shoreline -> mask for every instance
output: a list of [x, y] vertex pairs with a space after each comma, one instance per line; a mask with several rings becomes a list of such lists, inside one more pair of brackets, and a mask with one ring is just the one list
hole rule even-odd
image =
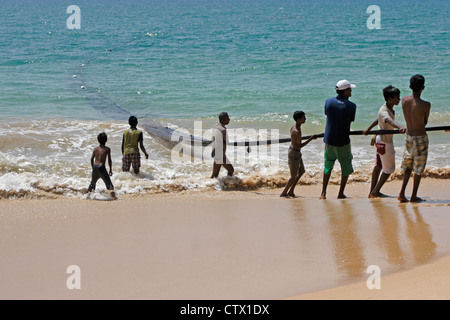
[[[450, 220], [446, 215], [450, 202], [447, 191], [450, 183], [449, 179], [423, 179], [418, 195], [428, 200], [419, 204], [410, 203], [400, 204], [395, 197], [399, 190], [401, 181], [387, 182], [382, 191], [392, 197], [381, 199], [367, 199], [369, 183], [350, 183], [345, 191], [349, 199], [336, 200], [338, 185], [329, 185], [327, 200], [319, 200], [321, 184], [301, 185], [296, 188], [297, 199], [279, 198], [282, 188], [245, 191], [215, 191], [207, 192], [189, 191], [173, 194], [119, 196], [118, 201], [101, 201], [69, 198], [61, 196], [56, 199], [0, 199], [1, 252], [0, 267], [3, 272], [1, 299], [207, 299], [415, 299], [426, 299], [425, 292], [434, 292], [434, 297], [445, 299], [450, 297], [443, 280], [449, 275], [450, 237], [447, 232]], [[382, 272], [382, 290], [368, 290], [365, 284], [367, 266], [380, 265]], [[65, 286], [68, 275], [65, 269], [71, 265], [79, 265], [82, 273], [82, 290], [70, 290]], [[411, 180], [406, 192], [408, 197], [412, 186]], [[415, 289], [407, 281], [412, 276]]]
[[[141, 180], [142, 184], [137, 183], [134, 187], [138, 189], [128, 192], [129, 185], [125, 185], [125, 191], [121, 187], [128, 177], [122, 176], [118, 178], [116, 173], [113, 180], [116, 192], [121, 198], [136, 197], [152, 197], [167, 196], [172, 194], [179, 195], [195, 195], [199, 193], [215, 194], [218, 198], [222, 192], [261, 192], [269, 194], [283, 188], [289, 179], [289, 173], [280, 173], [272, 175], [265, 175], [260, 173], [240, 174], [239, 172], [232, 177], [227, 177], [223, 171], [218, 179], [203, 178], [200, 182], [194, 177], [187, 179], [172, 179], [155, 181], [146, 173], [141, 173], [137, 176], [131, 173], [126, 173], [131, 180]], [[0, 200], [35, 199], [87, 199], [87, 187], [81, 188], [73, 187], [64, 182], [53, 186], [43, 186], [33, 183], [33, 190], [21, 189], [0, 190]], [[356, 170], [350, 177], [347, 185], [349, 189], [353, 185], [365, 185], [364, 189], [369, 187], [373, 166]], [[439, 182], [450, 179], [450, 168], [427, 168], [423, 176], [422, 180]], [[314, 171], [304, 175], [300, 181], [297, 188], [316, 186], [320, 190], [323, 175], [321, 171]], [[92, 194], [94, 200], [107, 200], [108, 196], [103, 182], [98, 181], [98, 192]], [[402, 175], [401, 169], [397, 169], [388, 179], [386, 183], [401, 183]], [[336, 170], [330, 177], [329, 186], [338, 186], [340, 182], [340, 171]]]

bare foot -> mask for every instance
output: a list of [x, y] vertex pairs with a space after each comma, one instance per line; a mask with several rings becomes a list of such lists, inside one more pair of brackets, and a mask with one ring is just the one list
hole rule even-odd
[[425, 201], [427, 201], [423, 199], [418, 197], [413, 197], [415, 198], [411, 198], [410, 201], [410, 202], [419, 203]]
[[324, 194], [323, 194], [318, 198], [321, 199], [326, 199], [326, 195]]
[[409, 201], [406, 197], [402, 196], [399, 195], [397, 198], [401, 203], [409, 202]]
[[370, 193], [369, 198], [383, 198], [388, 197], [388, 196], [379, 192], [379, 193], [375, 194], [371, 194]]

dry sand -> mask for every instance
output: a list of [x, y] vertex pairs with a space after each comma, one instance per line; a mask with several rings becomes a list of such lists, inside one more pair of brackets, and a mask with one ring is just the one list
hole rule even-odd
[[[318, 200], [321, 185], [298, 186], [296, 199], [279, 199], [280, 190], [188, 192], [175, 194], [144, 196], [120, 196], [116, 202], [66, 198], [33, 200], [0, 200], [0, 299], [255, 299], [450, 299], [450, 197], [449, 179], [424, 179], [419, 192], [426, 202], [418, 204], [400, 204], [395, 198], [401, 181], [388, 182], [382, 191], [394, 197], [371, 200], [367, 199], [369, 184], [353, 183], [347, 187], [347, 200], [335, 200], [338, 186], [330, 185], [327, 200]], [[365, 282], [372, 275], [366, 272], [371, 265], [379, 266], [381, 274], [381, 289], [369, 290]], [[81, 289], [68, 290], [67, 280], [78, 274]], [[77, 265], [81, 273], [67, 273], [68, 266]]]

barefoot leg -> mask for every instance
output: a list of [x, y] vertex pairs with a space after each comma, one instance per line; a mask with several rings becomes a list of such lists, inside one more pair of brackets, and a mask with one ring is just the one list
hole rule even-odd
[[345, 176], [347, 177], [341, 177], [340, 190], [339, 189], [338, 199], [343, 199], [347, 198], [344, 193], [345, 189], [349, 176]]
[[322, 191], [321, 195], [319, 199], [326, 199], [326, 192], [329, 181], [331, 174], [331, 173], [329, 174], [324, 174], [323, 177], [323, 184]]
[[411, 175], [411, 169], [407, 168], [404, 173], [403, 178], [403, 180], [400, 192], [397, 198], [400, 202], [406, 202], [408, 201], [405, 195], [405, 191]]

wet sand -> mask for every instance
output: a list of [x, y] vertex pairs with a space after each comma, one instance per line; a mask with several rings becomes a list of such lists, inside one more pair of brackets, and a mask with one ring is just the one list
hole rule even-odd
[[[144, 196], [120, 196], [117, 202], [66, 198], [31, 200], [0, 200], [0, 266], [1, 274], [0, 299], [246, 299], [450, 299], [450, 236], [449, 229], [450, 183], [448, 179], [424, 179], [418, 194], [428, 201], [418, 204], [409, 203], [401, 204], [395, 199], [401, 183], [397, 180], [388, 182], [382, 191], [392, 197], [380, 199], [367, 199], [369, 183], [350, 183], [346, 193], [349, 199], [336, 200], [338, 185], [329, 185], [328, 200], [319, 200], [321, 184], [296, 187], [298, 197], [294, 199], [280, 199], [281, 189], [238, 191], [185, 192], [176, 194]], [[377, 265], [381, 272], [381, 290], [368, 290], [366, 283], [370, 275], [366, 268]], [[81, 289], [69, 290], [66, 283], [70, 275], [66, 269], [73, 264], [79, 267]]]

